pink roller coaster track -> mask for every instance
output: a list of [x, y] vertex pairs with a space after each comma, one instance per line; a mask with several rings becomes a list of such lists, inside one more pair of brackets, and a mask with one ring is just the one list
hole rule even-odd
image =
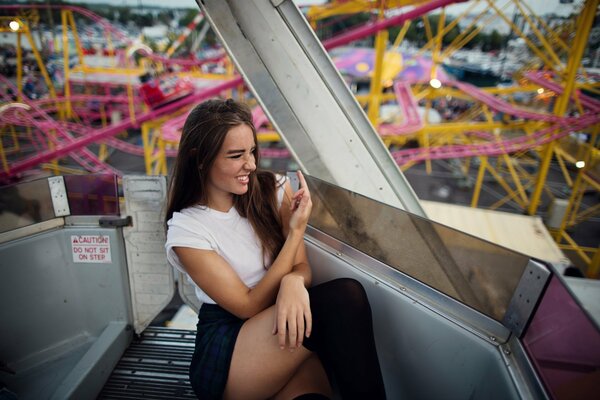
[[[536, 71], [526, 72], [525, 77], [532, 82], [537, 84], [558, 94], [562, 94], [564, 90], [562, 86], [557, 83], [547, 79], [544, 77], [544, 73]], [[589, 96], [585, 95], [578, 90], [577, 93], [577, 97], [583, 106], [592, 109], [593, 111], [600, 112], [600, 101]]]
[[[223, 91], [234, 87], [242, 83], [242, 78], [238, 77], [202, 91], [198, 91], [177, 101], [155, 110], [136, 116], [135, 121], [129, 119], [102, 129], [87, 128], [88, 132], [84, 135], [76, 138], [71, 135], [64, 126], [53, 120], [40, 108], [33, 102], [26, 103], [39, 115], [45, 115], [48, 119], [44, 118], [45, 122], [59, 133], [62, 140], [57, 140], [53, 149], [17, 162], [11, 165], [8, 172], [0, 171], [0, 178], [6, 178], [34, 167], [38, 164], [68, 155], [72, 157], [86, 169], [95, 171], [106, 165], [93, 156], [93, 159], [83, 154], [90, 153], [85, 146], [111, 137], [122, 131], [135, 127], [142, 123], [173, 112], [181, 108], [217, 95]], [[34, 118], [32, 122], [40, 130], [44, 132], [45, 124], [37, 124]], [[6, 78], [0, 77], [0, 81], [13, 85]]]
[[423, 128], [424, 124], [418, 112], [418, 106], [412, 94], [411, 86], [407, 83], [398, 81], [394, 85], [394, 89], [398, 104], [401, 108], [404, 119], [403, 123], [399, 125], [382, 125], [379, 127], [379, 131], [382, 136], [399, 135], [409, 134]]
[[[63, 142], [72, 142], [75, 138], [64, 127], [51, 117], [34, 102], [24, 98], [24, 102], [34, 113], [23, 113], [22, 116], [27, 122], [36, 127], [39, 132], [54, 132], [54, 134], [47, 134], [46, 138], [51, 141], [56, 147]], [[107, 164], [101, 161], [88, 149], [83, 148], [68, 153], [73, 159], [87, 170], [91, 172], [109, 172], [116, 173], [117, 171]], [[10, 88], [16, 93], [18, 89], [9, 80], [0, 75], [0, 81]], [[11, 102], [10, 96], [4, 93], [0, 93], [0, 95], [4, 101]], [[42, 140], [39, 143], [45, 145], [46, 141]]]
[[140, 48], [139, 52], [149, 58], [153, 60], [161, 63], [165, 65], [174, 65], [185, 66], [189, 67], [200, 66], [204, 64], [213, 62], [217, 62], [225, 58], [225, 52], [222, 53], [213, 57], [201, 59], [189, 59], [173, 58], [169, 58], [155, 54], [149, 54], [144, 50]]
[[568, 127], [552, 126], [539, 131], [530, 136], [523, 136], [518, 138], [487, 143], [463, 145], [455, 145], [422, 149], [411, 149], [392, 152], [392, 156], [399, 165], [431, 159], [461, 158], [479, 156], [494, 156], [525, 151], [545, 144], [554, 140], [557, 140], [575, 131], [583, 129], [600, 122], [600, 116], [594, 115], [588, 115], [585, 117], [573, 120], [574, 122]]
[[[475, 86], [462, 82], [448, 81], [444, 84], [453, 86], [485, 104], [492, 109], [518, 118], [548, 122], [550, 126], [539, 131], [530, 136], [524, 136], [511, 139], [491, 141], [483, 143], [399, 150], [391, 153], [393, 157], [399, 165], [431, 159], [441, 159], [480, 156], [495, 156], [528, 150], [561, 138], [573, 132], [584, 129], [600, 122], [600, 116], [595, 109], [579, 117], [558, 117], [554, 115], [536, 112], [520, 108], [481, 90]], [[558, 93], [562, 93], [562, 87], [546, 80], [545, 84], [552, 87]], [[478, 132], [471, 132], [482, 139], [489, 135]], [[397, 101], [402, 104], [400, 97]]]

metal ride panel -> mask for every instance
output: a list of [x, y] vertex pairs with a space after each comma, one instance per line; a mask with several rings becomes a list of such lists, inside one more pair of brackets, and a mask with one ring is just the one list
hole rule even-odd
[[194, 312], [198, 313], [202, 303], [198, 298], [195, 293], [195, 285], [188, 281], [187, 277], [181, 272], [177, 272], [178, 276], [178, 292], [180, 296], [188, 306], [192, 308]]
[[425, 215], [416, 196], [347, 87], [308, 24], [292, 1], [246, 0], [206, 0], [199, 3], [212, 26], [267, 115], [304, 171], [312, 175], [375, 199], [420, 215]]
[[165, 177], [123, 176], [123, 190], [125, 198], [125, 212], [132, 217], [132, 226], [123, 229], [127, 258], [135, 332], [140, 334], [171, 300], [174, 294], [174, 277], [172, 269], [168, 263], [164, 249], [165, 233], [163, 222], [164, 218], [164, 207], [167, 189]]

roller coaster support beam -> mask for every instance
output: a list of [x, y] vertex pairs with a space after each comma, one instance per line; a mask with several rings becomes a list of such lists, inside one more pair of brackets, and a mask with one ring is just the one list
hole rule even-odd
[[16, 58], [17, 60], [16, 68], [17, 68], [16, 72], [17, 86], [17, 98], [20, 103], [23, 99], [22, 100], [23, 92], [23, 73], [22, 50], [22, 40], [21, 33], [20, 30], [17, 34]]
[[[571, 96], [574, 92], [575, 80], [587, 43], [590, 31], [595, 18], [599, 0], [587, 0], [582, 13], [578, 19], [577, 30], [567, 66], [564, 91], [561, 96], [557, 99], [554, 109], [554, 114], [562, 118], [567, 110]], [[536, 185], [529, 204], [527, 211], [529, 215], [535, 215], [539, 205], [542, 191], [544, 187], [554, 150], [555, 142], [551, 141], [545, 147], [542, 160], [540, 164]]]
[[[384, 58], [388, 40], [388, 30], [382, 30], [377, 33], [375, 40], [375, 58], [373, 74], [370, 86], [370, 90], [368, 112], [368, 118], [373, 126], [379, 126], [379, 111], [382, 94], [382, 75]], [[380, 21], [384, 19], [385, 15], [384, 3], [381, 1], [378, 18]]]
[[584, 263], [588, 264], [588, 268], [585, 272], [589, 278], [599, 278], [600, 266], [600, 248], [596, 249], [592, 257], [588, 258], [583, 249], [570, 237], [566, 230], [570, 222], [575, 223], [581, 198], [586, 188], [585, 178], [587, 170], [592, 169], [594, 154], [594, 145], [597, 141], [600, 134], [600, 126], [598, 123], [594, 128], [589, 145], [583, 159], [584, 167], [579, 169], [577, 176], [571, 190], [571, 195], [565, 213], [558, 231], [554, 234], [555, 241], [559, 244], [564, 240], [571, 244], [571, 248], [580, 256]]
[[587, 272], [588, 277], [591, 278], [596, 279], [600, 278], [600, 247], [598, 247], [595, 252]]
[[61, 14], [62, 32], [62, 50], [63, 54], [64, 92], [64, 96], [67, 100], [65, 104], [65, 118], [70, 119], [72, 115], [72, 106], [70, 100], [70, 65], [68, 31], [68, 21], [67, 10], [62, 10]]

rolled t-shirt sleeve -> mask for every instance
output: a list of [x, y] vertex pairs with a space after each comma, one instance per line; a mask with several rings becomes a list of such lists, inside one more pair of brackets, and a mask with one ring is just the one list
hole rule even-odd
[[182, 273], [186, 272], [173, 249], [176, 247], [185, 247], [203, 250], [217, 250], [216, 242], [205, 228], [195, 219], [191, 216], [182, 213], [176, 212], [168, 222], [167, 238], [165, 246], [168, 262]]

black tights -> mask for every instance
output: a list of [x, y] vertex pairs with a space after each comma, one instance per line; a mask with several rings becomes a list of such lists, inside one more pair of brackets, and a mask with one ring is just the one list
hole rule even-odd
[[371, 309], [364, 289], [358, 281], [346, 278], [342, 278], [319, 285], [309, 289], [311, 309], [313, 320], [313, 328], [310, 338], [304, 338], [304, 346], [318, 355], [328, 374], [332, 376], [343, 399], [368, 399], [372, 400], [385, 399], [385, 391], [374, 340], [372, 325]]

